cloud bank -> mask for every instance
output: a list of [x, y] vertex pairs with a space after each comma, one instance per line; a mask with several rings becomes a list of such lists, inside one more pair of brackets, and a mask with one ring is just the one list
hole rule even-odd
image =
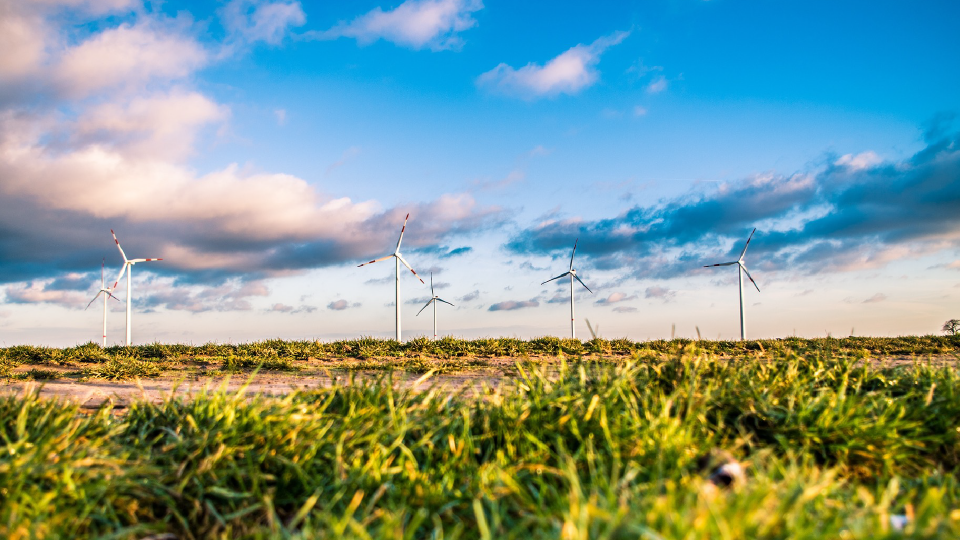
[[[83, 32], [66, 33], [60, 7], [49, 3], [2, 3], [0, 25], [11, 32], [0, 37], [9, 47], [0, 47], [0, 258], [5, 264], [0, 283], [19, 284], [8, 289], [8, 298], [74, 305], [80, 300], [48, 288], [42, 281], [94, 269], [104, 255], [120, 259], [108, 231], [115, 229], [129, 257], [164, 258], [143, 273], [175, 278], [178, 284], [203, 284], [213, 287], [209, 294], [144, 288], [137, 292], [157, 307], [190, 311], [209, 310], [215, 297], [230, 309], [249, 309], [250, 287], [262, 286], [258, 279], [360, 260], [390, 249], [406, 212], [412, 213], [404, 246], [427, 249], [445, 244], [444, 240], [480, 232], [508, 219], [502, 208], [479, 205], [469, 193], [451, 193], [400, 208], [385, 208], [377, 201], [333, 197], [303, 179], [283, 173], [248, 170], [231, 163], [209, 171], [196, 171], [187, 161], [229, 124], [231, 109], [193, 85], [198, 70], [220, 60], [197, 37], [202, 30], [186, 17], [172, 19], [119, 1], [110, 3], [73, 2], [71, 16], [87, 23]], [[274, 43], [303, 18], [299, 3], [238, 0], [222, 8], [223, 24], [236, 39]], [[60, 40], [60, 35], [77, 35], [70, 43]], [[470, 250], [460, 247], [447, 255], [453, 256]]]
[[950, 119], [945, 117], [934, 120], [925, 132], [926, 146], [910, 158], [885, 162], [872, 153], [830, 159], [819, 170], [788, 175], [767, 174], [723, 184], [711, 191], [691, 194], [647, 206], [635, 206], [616, 216], [592, 221], [548, 219], [515, 235], [506, 245], [509, 251], [522, 254], [547, 254], [567, 249], [571, 238], [580, 237], [579, 253], [587, 254], [596, 268], [621, 270], [636, 278], [669, 278], [699, 270], [704, 263], [736, 259], [751, 228], [759, 227], [748, 254], [750, 268], [768, 271], [791, 269], [810, 274], [883, 267], [887, 262], [960, 247], [960, 132], [949, 130]]

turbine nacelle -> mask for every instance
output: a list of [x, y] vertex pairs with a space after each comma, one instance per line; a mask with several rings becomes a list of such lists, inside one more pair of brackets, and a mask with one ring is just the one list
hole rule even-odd
[[430, 279], [431, 293], [432, 297], [421, 309], [417, 314], [417, 317], [425, 309], [430, 305], [435, 302], [439, 301], [440, 302], [446, 303], [449, 305], [453, 306], [455, 305], [443, 299], [436, 295], [434, 291], [434, 287], [432, 277], [432, 273], [431, 271]]
[[109, 297], [115, 300], [120, 301], [119, 299], [115, 297], [112, 293], [115, 288], [109, 288], [105, 287], [104, 278], [104, 271], [105, 261], [103, 259], [101, 269], [101, 286], [99, 290], [92, 300], [89, 302], [85, 308], [85, 310], [89, 308], [95, 300], [96, 301], [102, 294], [106, 294]]
[[396, 270], [396, 337], [397, 341], [401, 341], [401, 320], [400, 316], [401, 310], [400, 303], [399, 280], [399, 267], [401, 263], [422, 283], [426, 283], [422, 279], [411, 266], [403, 257], [400, 251], [400, 248], [406, 225], [410, 215], [408, 212], [403, 223], [395, 250], [392, 254], [360, 264], [358, 267], [364, 266], [391, 258], [395, 258], [397, 263]]
[[571, 318], [571, 336], [575, 339], [574, 308], [574, 302], [573, 279], [577, 281], [592, 294], [593, 292], [580, 278], [577, 274], [577, 272], [573, 265], [576, 250], [578, 242], [576, 238], [571, 257], [568, 271], [555, 277], [541, 283], [542, 286], [548, 283], [567, 276], [570, 276], [570, 281], [571, 289], [570, 296]]
[[746, 267], [744, 262], [744, 258], [752, 238], [756, 231], [755, 227], [750, 234], [738, 259], [734, 261], [703, 266], [707, 268], [737, 265], [738, 269], [738, 273], [740, 288], [740, 309], [741, 331], [741, 340], [745, 340], [745, 320], [743, 306], [742, 275], [740, 274], [741, 270], [760, 293], [760, 289], [756, 282], [752, 277]]
[[161, 261], [163, 258], [146, 258], [128, 259], [125, 254], [116, 236], [115, 232], [111, 229], [111, 233], [124, 261], [124, 263], [111, 290], [115, 289], [125, 273], [127, 274], [127, 291], [126, 314], [126, 345], [131, 345], [131, 321], [132, 317], [131, 294], [131, 284], [132, 266], [138, 263], [145, 262]]

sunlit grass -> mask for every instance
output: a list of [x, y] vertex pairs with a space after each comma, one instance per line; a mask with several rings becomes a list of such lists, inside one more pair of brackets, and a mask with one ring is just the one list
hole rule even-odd
[[[947, 538], [960, 536], [960, 377], [954, 367], [916, 361], [896, 366], [860, 362], [861, 354], [767, 349], [742, 356], [736, 362], [688, 343], [681, 353], [635, 354], [613, 361], [566, 356], [547, 367], [520, 359], [514, 382], [473, 394], [431, 390], [415, 392], [393, 385], [389, 371], [376, 380], [351, 379], [338, 386], [271, 399], [212, 391], [188, 400], [134, 403], [124, 415], [82, 414], [76, 405], [40, 400], [35, 394], [0, 399], [0, 538], [142, 536], [168, 531], [182, 538], [288, 537], [295, 538], [818, 538]], [[715, 448], [727, 449], [747, 466], [748, 483], [711, 496], [697, 467], [697, 458]], [[903, 533], [892, 529], [890, 515], [911, 515]], [[559, 339], [544, 347], [570, 347]]]

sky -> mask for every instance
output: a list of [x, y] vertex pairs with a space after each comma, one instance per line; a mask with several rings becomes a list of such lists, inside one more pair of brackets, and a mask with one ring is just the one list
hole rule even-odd
[[[577, 274], [590, 289], [575, 287], [577, 336], [589, 339], [587, 319], [604, 338], [739, 338], [737, 269], [703, 266], [736, 260], [753, 228], [757, 229], [744, 260], [760, 291], [747, 282], [743, 293], [748, 337], [934, 334], [960, 311], [960, 116], [960, 4], [955, 2], [659, 0], [620, 2], [433, 0], [326, 2], [259, 0], [204, 2], [121, 0], [0, 0], [0, 347], [21, 344], [64, 346], [100, 340], [102, 309], [99, 298], [101, 263], [110, 288], [124, 264], [109, 231], [114, 230], [129, 258], [163, 258], [132, 267], [133, 343], [245, 342], [272, 338], [325, 340], [394, 335], [395, 279], [392, 259], [359, 268], [360, 263], [391, 254], [409, 212], [401, 252], [427, 285], [405, 270], [400, 277], [404, 339], [432, 334], [432, 307], [416, 315], [430, 297], [430, 275], [439, 296], [438, 333], [462, 338], [568, 336], [570, 285], [566, 278], [540, 284], [568, 270], [575, 241]], [[109, 300], [107, 342], [123, 342], [125, 302]], [[126, 277], [113, 294], [125, 301]]]

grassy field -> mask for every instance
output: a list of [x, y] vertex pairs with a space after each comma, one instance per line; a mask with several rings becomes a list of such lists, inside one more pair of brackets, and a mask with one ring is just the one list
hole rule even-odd
[[[93, 344], [65, 350], [15, 346], [1, 351], [7, 369], [28, 365], [151, 366], [202, 357], [237, 366], [338, 357], [345, 363], [381, 358], [425, 363], [504, 356], [516, 357], [516, 382], [476, 394], [401, 390], [391, 383], [392, 371], [383, 370], [379, 378], [271, 399], [213, 392], [188, 400], [136, 403], [119, 416], [106, 408], [88, 414], [72, 403], [43, 400], [33, 395], [0, 398], [0, 538], [141, 538], [167, 532], [182, 538], [905, 538], [960, 538], [960, 377], [955, 365], [960, 341], [931, 337], [886, 339], [769, 340], [742, 343], [533, 340], [489, 340], [398, 343], [385, 340], [186, 346], [153, 345], [103, 350]], [[727, 450], [746, 466], [747, 480], [728, 489], [708, 489], [697, 459], [715, 449]], [[913, 355], [894, 363], [868, 362], [864, 358]], [[893, 515], [909, 517], [903, 531], [890, 525]]]
[[492, 358], [524, 361], [542, 358], [648, 359], [673, 357], [693, 350], [719, 358], [738, 359], [762, 357], [779, 358], [789, 355], [806, 358], [813, 357], [877, 358], [942, 356], [960, 353], [960, 336], [907, 336], [894, 338], [876, 338], [862, 337], [809, 339], [795, 338], [743, 341], [721, 341], [676, 339], [636, 342], [625, 339], [595, 339], [587, 341], [552, 337], [524, 340], [509, 338], [466, 340], [447, 337], [434, 342], [422, 337], [401, 343], [391, 339], [367, 338], [331, 342], [270, 340], [236, 345], [210, 343], [202, 345], [166, 344], [102, 347], [94, 343], [65, 348], [18, 346], [0, 349], [0, 378], [26, 380], [46, 380], [60, 377], [115, 380], [155, 376], [171, 371], [191, 372], [200, 367], [205, 374], [244, 373], [257, 368], [276, 371], [296, 371], [313, 366], [334, 367], [355, 370], [382, 370], [398, 369], [415, 373], [438, 372], [442, 373], [484, 368]]

